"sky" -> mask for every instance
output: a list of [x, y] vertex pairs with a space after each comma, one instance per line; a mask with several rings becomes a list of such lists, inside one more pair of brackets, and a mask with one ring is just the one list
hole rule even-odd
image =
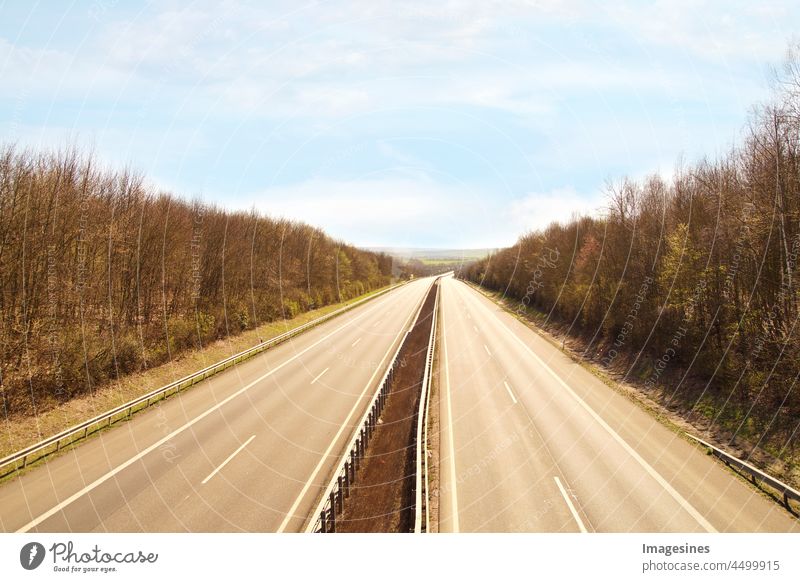
[[509, 246], [522, 234], [578, 213], [602, 212], [606, 184], [626, 176], [639, 180], [653, 172], [668, 176], [679, 163], [723, 155], [738, 141], [753, 105], [768, 100], [773, 67], [779, 67], [789, 43], [800, 35], [800, 12], [791, 0], [769, 2], [680, 0], [660, 1], [518, 0], [210, 2], [95, 0], [84, 2], [0, 2], [0, 141], [35, 148], [81, 147], [112, 168], [131, 167], [145, 174], [150, 185], [186, 197], [300, 220], [321, 227], [333, 236], [360, 246], [476, 248]]

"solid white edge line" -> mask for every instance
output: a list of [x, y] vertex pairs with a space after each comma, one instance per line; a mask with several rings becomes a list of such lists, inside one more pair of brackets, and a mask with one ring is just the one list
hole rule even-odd
[[478, 302], [485, 310], [494, 316], [497, 321], [509, 334], [515, 340], [534, 357], [537, 361], [577, 402], [588, 413], [597, 421], [604, 430], [638, 462], [653, 479], [657, 481], [684, 510], [688, 512], [708, 533], [718, 533], [711, 523], [701, 514], [637, 452], [609, 425], [553, 370], [519, 337], [495, 314], [479, 301]]
[[179, 434], [197, 423], [265, 379], [281, 369], [318, 345], [324, 342], [343, 329], [351, 325], [373, 311], [376, 306], [373, 307], [344, 324], [309, 346], [283, 362], [271, 370], [226, 398], [185, 424], [163, 437], [153, 444], [73, 494], [66, 499], [20, 528], [14, 533], [25, 533], [68, 506], [76, 500], [105, 482]]
[[[445, 381], [445, 388], [447, 404], [447, 419], [450, 463], [451, 493], [451, 510], [452, 516], [451, 523], [453, 533], [459, 533], [459, 519], [457, 493], [457, 487], [454, 440], [450, 383], [448, 364], [448, 355], [445, 328], [445, 314], [443, 308], [442, 313], [440, 331], [442, 339], [442, 369], [444, 373]], [[444, 299], [442, 303], [444, 306]]]
[[224, 467], [240, 452], [254, 439], [256, 435], [252, 435], [248, 440], [239, 447], [213, 471], [200, 483], [205, 484]]
[[573, 503], [566, 490], [562, 484], [558, 476], [555, 476], [554, 479], [571, 513], [579, 528], [581, 533], [589, 533], [582, 521]]
[[509, 395], [513, 401], [514, 404], [517, 404], [517, 400], [512, 391], [509, 385], [505, 380], [503, 383]]
[[339, 440], [345, 428], [348, 428], [349, 423], [371, 386], [375, 378], [380, 371], [386, 358], [390, 356], [392, 352], [392, 348], [396, 343], [401, 334], [405, 332], [410, 319], [413, 317], [416, 311], [414, 310], [405, 321], [399, 332], [395, 337], [384, 356], [366, 385], [347, 417], [342, 424], [321, 458], [310, 477], [295, 500], [278, 529], [276, 533], [283, 533], [290, 522], [294, 518], [303, 519], [304, 523], [308, 518], [308, 516], [295, 516], [294, 514], [310, 488], [331, 453], [333, 448]]
[[310, 383], [311, 384], [313, 384], [317, 382], [329, 369], [329, 368], [330, 367], [326, 368], [313, 379]]

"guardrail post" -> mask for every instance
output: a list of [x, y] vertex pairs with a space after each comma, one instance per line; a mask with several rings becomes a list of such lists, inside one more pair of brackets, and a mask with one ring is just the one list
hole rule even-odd
[[330, 506], [331, 504], [330, 513], [330, 532], [335, 533], [336, 515], [336, 504], [335, 495], [332, 491], [329, 496]]
[[344, 467], [344, 496], [349, 498], [350, 478], [350, 461], [346, 461]]
[[352, 472], [351, 482], [355, 481], [355, 472], [357, 468], [357, 465], [356, 454], [354, 450], [351, 450], [350, 455], [351, 456], [350, 463], [351, 468]]
[[326, 522], [326, 512], [323, 508], [320, 515], [321, 533], [327, 533]]

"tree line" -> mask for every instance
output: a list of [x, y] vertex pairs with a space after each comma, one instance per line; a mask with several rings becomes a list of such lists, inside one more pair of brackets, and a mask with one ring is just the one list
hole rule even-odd
[[511, 297], [520, 312], [536, 310], [548, 326], [555, 323], [582, 339], [585, 354], [639, 382], [666, 402], [706, 417], [735, 436], [744, 435], [780, 454], [797, 447], [800, 424], [800, 331], [798, 327], [800, 272], [800, 47], [791, 47], [783, 67], [777, 71], [774, 90], [768, 103], [755, 107], [738, 145], [718, 159], [679, 165], [669, 180], [655, 175], [640, 181], [625, 179], [609, 184], [606, 210], [596, 217], [581, 216], [523, 236], [513, 246], [463, 268], [458, 275]]
[[96, 160], [70, 147], [62, 151], [38, 153], [7, 145], [0, 147], [0, 384], [5, 417], [40, 411], [87, 392], [116, 377], [164, 363], [181, 352], [260, 325], [363, 294], [390, 283], [393, 260], [388, 255], [364, 251], [331, 238], [321, 230], [302, 223], [269, 217], [255, 211], [230, 212], [212, 204], [186, 200], [149, 187], [141, 175], [130, 170], [116, 171], [98, 166]]

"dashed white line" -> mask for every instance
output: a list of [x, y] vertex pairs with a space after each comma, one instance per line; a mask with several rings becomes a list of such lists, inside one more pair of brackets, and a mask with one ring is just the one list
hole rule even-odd
[[473, 328], [476, 333], [478, 332], [478, 328], [475, 326], [473, 326]]
[[377, 321], [375, 324], [374, 323], [372, 327], [376, 327], [380, 324], [382, 320]]
[[491, 357], [492, 354], [491, 353], [487, 345], [485, 344], [484, 343], [484, 347], [488, 355]]
[[238, 448], [234, 452], [203, 480], [201, 484], [205, 484], [224, 467], [240, 452], [256, 437], [253, 435]]
[[312, 380], [311, 383], [312, 384], [316, 383], [329, 369], [330, 368], [326, 368]]
[[503, 381], [504, 385], [514, 404], [516, 404], [517, 400], [512, 391], [509, 385], [506, 381]]
[[356, 341], [351, 344], [351, 347], [355, 347], [361, 340], [363, 338], [358, 338]]
[[562, 484], [558, 476], [555, 476], [554, 479], [569, 509], [579, 528], [582, 533], [589, 533], [585, 526], [574, 506], [570, 497], [566, 490]]

